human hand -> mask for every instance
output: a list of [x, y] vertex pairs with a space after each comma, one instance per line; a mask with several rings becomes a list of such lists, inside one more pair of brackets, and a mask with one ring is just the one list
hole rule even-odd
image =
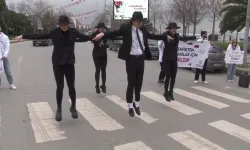
[[168, 41], [173, 40], [174, 40], [172, 37], [168, 36], [167, 37]]
[[3, 60], [7, 58], [7, 57], [4, 56], [0, 59]]

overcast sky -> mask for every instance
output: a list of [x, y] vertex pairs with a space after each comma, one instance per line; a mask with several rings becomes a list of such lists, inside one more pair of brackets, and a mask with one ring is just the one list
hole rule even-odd
[[[98, 9], [97, 8], [97, 4], [95, 3], [98, 3], [98, 8], [99, 12], [103, 11], [104, 7], [104, 0], [85, 0], [85, 2], [83, 2], [77, 6], [74, 6], [65, 10], [69, 11], [73, 14], [77, 14], [86, 12], [94, 10]], [[197, 28], [196, 32], [199, 34], [201, 30], [206, 30], [210, 33], [212, 30], [212, 22], [209, 20], [208, 19], [204, 19], [204, 21], [197, 26]], [[47, 0], [51, 3], [57, 5], [54, 7], [59, 7], [64, 5], [72, 3], [72, 1], [70, 0]], [[89, 18], [91, 19], [87, 19], [82, 23], [86, 24], [90, 24], [93, 18]], [[114, 0], [106, 0], [108, 5], [112, 4], [112, 1]], [[216, 32], [220, 31], [219, 30], [218, 27], [218, 22], [216, 25]], [[192, 32], [192, 27], [193, 29], [192, 25], [190, 28], [190, 32]], [[21, 0], [12, 0], [14, 2], [19, 1]], [[181, 26], [182, 27], [180, 23], [178, 23], [180, 27]], [[78, 0], [73, 0], [73, 2], [76, 1]], [[6, 0], [7, 2], [11, 0], [7, 0]], [[94, 14], [91, 15], [94, 16]], [[168, 0], [170, 1], [172, 0]]]

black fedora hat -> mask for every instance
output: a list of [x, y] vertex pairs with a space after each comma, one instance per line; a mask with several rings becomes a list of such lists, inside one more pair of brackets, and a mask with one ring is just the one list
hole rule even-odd
[[103, 22], [99, 22], [97, 26], [94, 28], [101, 28], [102, 27], [107, 29], [107, 28]]
[[59, 18], [59, 24], [70, 24], [70, 22], [69, 17], [65, 15], [61, 15]]
[[135, 11], [132, 16], [131, 20], [133, 21], [137, 20], [138, 21], [143, 21], [144, 17], [143, 19], [143, 15], [141, 11]]
[[180, 27], [179, 28], [175, 22], [170, 22], [167, 27], [166, 29], [171, 29], [172, 28], [179, 29]]

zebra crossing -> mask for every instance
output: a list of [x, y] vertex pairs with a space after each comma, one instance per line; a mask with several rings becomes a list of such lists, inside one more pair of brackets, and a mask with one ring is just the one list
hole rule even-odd
[[[54, 113], [48, 102], [38, 102], [34, 103], [26, 103], [34, 138], [37, 144], [63, 140], [67, 140], [67, 134], [60, 128], [60, 124], [54, 120]], [[118, 130], [122, 131], [127, 126], [122, 124], [119, 120], [113, 118], [103, 110], [98, 104], [94, 104], [91, 99], [85, 98], [77, 98], [77, 109], [81, 117], [83, 117], [96, 132], [110, 132]], [[192, 92], [187, 89], [181, 89], [179, 88], [174, 90], [176, 94], [188, 101], [194, 101], [208, 107], [212, 107], [219, 110], [234, 107], [224, 102], [217, 101], [214, 97], [224, 98], [230, 102], [246, 104], [246, 103], [250, 103], [250, 100], [222, 92], [217, 91], [204, 87], [196, 86], [190, 88], [199, 91], [213, 95], [213, 99], [199, 95], [192, 90]], [[170, 139], [180, 144], [185, 148], [192, 150], [225, 150], [225, 148], [211, 139], [206, 139], [204, 135], [200, 135], [191, 130], [179, 131], [171, 133], [163, 133]], [[207, 126], [218, 132], [218, 134], [224, 133], [226, 136], [230, 136], [250, 144], [250, 127], [247, 129], [241, 126], [236, 123], [225, 120], [217, 120], [217, 121], [205, 123]], [[171, 109], [171, 110], [186, 116], [196, 115], [202, 113], [206, 113], [200, 108], [194, 108], [177, 100], [168, 103], [162, 95], [162, 94], [152, 91], [144, 91], [140, 94], [152, 102], [157, 103]], [[112, 148], [115, 150], [155, 150], [154, 148], [149, 146], [148, 143], [139, 140], [137, 141], [132, 141], [129, 143], [125, 143], [121, 145], [117, 145]], [[109, 103], [110, 102], [116, 105], [124, 111], [124, 112], [128, 110], [128, 106], [124, 99], [116, 95], [106, 95], [105, 97]], [[159, 117], [146, 112], [146, 110], [141, 110], [141, 116], [135, 116], [146, 124], [150, 124], [152, 125], [160, 121]], [[246, 112], [238, 117], [250, 121], [250, 112]], [[0, 109], [0, 139], [1, 137], [1, 130], [3, 130], [1, 124], [1, 106]]]

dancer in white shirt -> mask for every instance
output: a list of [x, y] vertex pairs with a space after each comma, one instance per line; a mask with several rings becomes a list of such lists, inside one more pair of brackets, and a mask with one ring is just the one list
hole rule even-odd
[[162, 61], [163, 52], [165, 45], [164, 46], [164, 41], [158, 41], [158, 45], [159, 55], [159, 61], [161, 69], [161, 70], [159, 74], [158, 85], [160, 85], [164, 84], [165, 75]]

